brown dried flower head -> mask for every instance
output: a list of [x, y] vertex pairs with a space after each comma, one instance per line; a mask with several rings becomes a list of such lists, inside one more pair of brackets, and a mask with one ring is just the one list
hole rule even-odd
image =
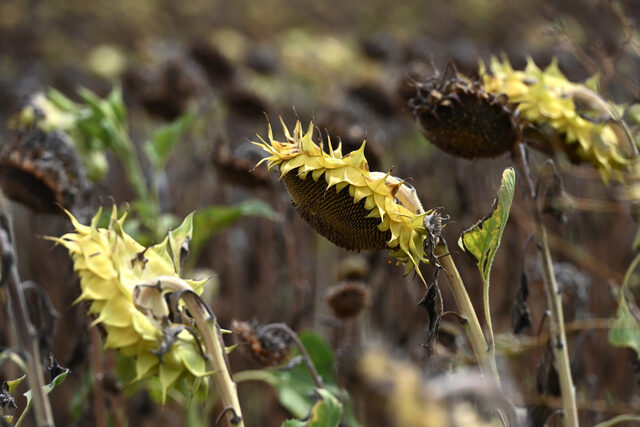
[[60, 131], [47, 132], [37, 129], [15, 131], [8, 140], [3, 142], [0, 151], [0, 185], [4, 193], [10, 198], [26, 205], [38, 212], [51, 214], [63, 213], [61, 207], [67, 210], [71, 208], [80, 196], [86, 185], [85, 172], [71, 141], [67, 135]]
[[518, 104], [509, 102], [506, 95], [489, 93], [484, 90], [482, 82], [472, 81], [459, 74], [451, 63], [442, 76], [438, 73], [422, 82], [414, 82], [417, 93], [409, 102], [409, 107], [420, 125], [423, 133], [428, 140], [441, 149], [455, 156], [465, 158], [494, 157], [509, 151], [521, 139], [522, 131], [527, 124], [526, 120], [519, 118], [516, 109]]
[[274, 366], [282, 364], [289, 356], [289, 349], [292, 342], [290, 337], [279, 329], [269, 329], [256, 325], [256, 322], [247, 322], [234, 320], [231, 325], [232, 331], [237, 334], [241, 342], [240, 347], [246, 349], [256, 361], [265, 366]]
[[335, 316], [340, 319], [348, 319], [356, 316], [366, 307], [370, 305], [371, 301], [370, 291], [362, 282], [356, 281], [343, 281], [329, 288], [326, 294], [326, 302], [331, 308]]

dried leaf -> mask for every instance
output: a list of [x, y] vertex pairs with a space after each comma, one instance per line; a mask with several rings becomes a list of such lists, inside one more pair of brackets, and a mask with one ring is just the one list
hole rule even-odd
[[189, 246], [193, 232], [193, 211], [185, 218], [180, 226], [168, 232], [171, 257], [177, 274], [180, 275], [185, 260], [189, 253]]
[[428, 317], [428, 326], [426, 343], [423, 344], [427, 351], [428, 358], [432, 355], [434, 350], [434, 345], [437, 339], [440, 320], [443, 312], [443, 303], [441, 294], [437, 282], [437, 278], [428, 288], [424, 297], [418, 304], [426, 310]]
[[511, 311], [511, 320], [513, 332], [514, 334], [518, 334], [523, 330], [532, 326], [530, 314], [527, 304], [527, 300], [529, 295], [527, 275], [525, 271], [522, 271], [520, 280]]

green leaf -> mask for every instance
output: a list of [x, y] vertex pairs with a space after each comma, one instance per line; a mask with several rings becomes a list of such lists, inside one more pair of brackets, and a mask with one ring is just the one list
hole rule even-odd
[[342, 418], [343, 407], [339, 400], [329, 391], [326, 389], [317, 389], [316, 392], [320, 395], [320, 399], [316, 401], [311, 410], [308, 421], [292, 420], [288, 420], [283, 423], [282, 427], [338, 427]]
[[196, 212], [193, 219], [193, 225], [194, 231], [191, 242], [191, 250], [190, 265], [196, 262], [201, 249], [205, 242], [215, 235], [222, 231], [244, 216], [254, 216], [267, 218], [275, 221], [278, 217], [277, 213], [266, 202], [259, 200], [253, 199], [245, 201], [233, 206], [227, 206], [211, 205], [203, 209]]
[[174, 121], [158, 129], [144, 145], [144, 150], [154, 168], [158, 171], [163, 169], [186, 129], [193, 122], [194, 115], [188, 113], [178, 118]]
[[[70, 370], [65, 368], [48, 384], [44, 385], [42, 388], [43, 394], [48, 395], [51, 391], [65, 380]], [[23, 395], [27, 398], [27, 403], [25, 408], [17, 422], [16, 421], [15, 427], [19, 426], [31, 407], [32, 403], [32, 390], [27, 390]]]
[[609, 333], [609, 342], [615, 346], [632, 348], [640, 357], [640, 311], [631, 298], [628, 292], [629, 284], [633, 276], [633, 273], [640, 261], [640, 254], [632, 262], [627, 271], [620, 291], [618, 308], [614, 323]]
[[493, 352], [495, 347], [489, 300], [489, 281], [492, 264], [501, 240], [502, 235], [508, 219], [515, 189], [515, 173], [513, 168], [507, 168], [503, 172], [501, 185], [491, 208], [487, 214], [476, 224], [463, 232], [458, 241], [458, 245], [469, 255], [473, 258], [479, 269], [483, 283], [483, 301], [486, 321], [488, 326], [491, 352]]
[[46, 97], [58, 108], [66, 112], [78, 114], [82, 111], [82, 106], [74, 102], [56, 89], [50, 88], [46, 92]]
[[492, 207], [485, 217], [473, 226], [463, 232], [458, 241], [459, 246], [473, 258], [479, 269], [484, 282], [488, 280], [492, 263], [500, 243], [503, 232], [508, 219], [515, 188], [515, 173], [513, 168], [507, 168], [503, 173], [501, 186]]
[[24, 375], [14, 380], [12, 380], [6, 381], [8, 387], [8, 391], [9, 393], [13, 393], [18, 386], [26, 377], [26, 375]]
[[[628, 304], [622, 292], [615, 321], [609, 333], [609, 340], [612, 345], [619, 347], [625, 347], [632, 348], [640, 358], [640, 331], [639, 314], [637, 307]], [[635, 316], [632, 312], [632, 309], [635, 313]]]
[[[316, 387], [312, 377], [304, 363], [300, 363], [290, 370], [277, 370], [272, 372], [277, 381], [276, 390], [280, 404], [288, 410], [296, 418], [301, 419], [308, 415], [313, 404], [310, 394]], [[321, 336], [309, 331], [300, 334], [300, 339], [310, 356], [319, 374], [323, 379], [325, 387], [333, 396], [339, 396], [345, 406], [343, 420], [344, 426], [355, 427], [360, 426], [351, 409], [349, 395], [336, 384], [333, 373], [334, 367], [334, 357], [330, 346]], [[293, 356], [300, 354], [294, 350]]]
[[190, 213], [183, 221], [181, 225], [168, 233], [170, 250], [171, 257], [177, 274], [181, 276], [181, 271], [183, 263], [189, 252], [189, 245], [192, 237], [193, 227], [193, 218], [194, 214]]
[[[243, 371], [235, 374], [234, 379], [239, 382], [243, 381], [254, 380], [266, 382], [275, 388], [280, 404], [285, 408], [295, 417], [299, 419], [305, 418], [309, 415], [314, 404], [311, 394], [317, 388], [305, 364], [301, 363], [289, 370], [270, 369]], [[356, 427], [360, 426], [352, 410], [348, 393], [337, 385], [333, 376], [334, 355], [327, 342], [320, 336], [312, 332], [304, 332], [299, 335], [301, 341], [308, 352], [318, 372], [323, 379], [324, 387], [334, 398], [339, 400], [343, 406], [342, 424], [346, 427]], [[289, 424], [283, 424], [283, 426], [305, 426], [307, 423], [297, 420], [288, 420]], [[291, 352], [294, 357], [300, 353], [295, 349]]]

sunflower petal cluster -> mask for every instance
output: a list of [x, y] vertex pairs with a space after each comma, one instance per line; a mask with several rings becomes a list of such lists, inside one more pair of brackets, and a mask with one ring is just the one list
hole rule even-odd
[[601, 171], [604, 177], [608, 177], [612, 171], [626, 168], [630, 161], [623, 153], [623, 142], [611, 121], [614, 117], [590, 117], [583, 107], [591, 108], [590, 103], [596, 103], [605, 110], [614, 111], [612, 107], [605, 102], [585, 84], [575, 83], [568, 80], [559, 69], [555, 58], [546, 69], [542, 70], [529, 57], [525, 70], [514, 70], [506, 57], [501, 60], [493, 56], [488, 70], [484, 63], [480, 63], [480, 74], [487, 92], [498, 94], [505, 93], [511, 102], [519, 103], [517, 110], [521, 116], [540, 128], [544, 133], [546, 124], [551, 126], [566, 145], [568, 150], [573, 152], [582, 160], [590, 163]]
[[[96, 316], [93, 325], [100, 325], [106, 333], [105, 349], [117, 349], [125, 356], [134, 358], [136, 374], [134, 381], [154, 377], [158, 379], [164, 402], [168, 390], [183, 376], [190, 380], [208, 375], [201, 345], [194, 335], [168, 319], [169, 308], [161, 292], [147, 292], [147, 298], [137, 299], [141, 286], [153, 286], [158, 277], [178, 276], [176, 265], [180, 260], [173, 260], [168, 249], [168, 238], [159, 244], [145, 248], [123, 231], [126, 214], [119, 217], [114, 206], [108, 228], [102, 228], [97, 225], [101, 212], [94, 217], [90, 225], [82, 225], [69, 213], [74, 230], [58, 238], [50, 238], [69, 251], [74, 264], [74, 270], [80, 279], [81, 294], [75, 302], [89, 301], [89, 313]], [[207, 280], [187, 282], [199, 294]], [[172, 330], [180, 332], [167, 344], [165, 331]]]
[[[322, 218], [328, 224], [318, 224], [322, 215], [323, 204], [315, 206], [313, 211], [307, 210], [303, 216], [316, 230], [335, 243], [348, 249], [367, 249], [386, 248], [391, 249], [391, 255], [407, 265], [408, 270], [418, 266], [420, 262], [427, 262], [424, 246], [427, 235], [424, 219], [428, 212], [424, 212], [418, 202], [413, 204], [401, 202], [400, 193], [405, 193], [408, 187], [402, 181], [381, 172], [370, 172], [364, 155], [365, 141], [359, 149], [343, 155], [340, 144], [335, 150], [329, 141], [327, 152], [313, 141], [314, 126], [311, 122], [307, 131], [303, 130], [301, 122], [297, 121], [292, 134], [281, 120], [286, 140], [281, 142], [274, 139], [271, 125], [268, 130], [268, 142], [261, 138], [259, 142], [253, 142], [270, 154], [259, 163], [266, 161], [269, 169], [279, 167], [281, 178], [286, 183], [295, 180], [306, 185], [321, 185], [322, 191], [319, 198], [337, 195], [345, 198], [348, 193], [349, 203], [341, 208], [350, 212], [351, 217], [347, 219], [355, 225], [360, 219], [356, 215], [372, 220], [373, 227], [381, 233], [381, 245], [360, 246], [355, 242], [343, 241], [342, 237], [332, 232], [331, 218]], [[288, 183], [287, 187], [297, 205], [308, 203], [298, 199]], [[359, 212], [353, 205], [359, 205], [364, 208]], [[297, 206], [299, 210], [304, 210], [306, 206]], [[357, 234], [352, 240], [358, 240]], [[369, 230], [362, 230], [363, 234]]]

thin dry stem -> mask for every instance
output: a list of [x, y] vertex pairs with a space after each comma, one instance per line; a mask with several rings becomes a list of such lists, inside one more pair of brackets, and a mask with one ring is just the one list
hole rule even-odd
[[571, 373], [562, 303], [562, 295], [556, 282], [552, 261], [549, 249], [547, 232], [543, 222], [541, 210], [535, 199], [535, 187], [530, 176], [526, 155], [526, 147], [522, 144], [518, 144], [515, 151], [516, 163], [524, 181], [527, 185], [527, 193], [530, 212], [534, 222], [536, 235], [538, 242], [537, 246], [539, 259], [542, 265], [544, 288], [551, 315], [549, 319], [553, 351], [559, 377], [564, 413], [563, 419], [565, 427], [575, 427], [579, 425], [576, 403], [575, 389]]
[[[14, 320], [11, 323], [20, 348], [26, 361], [27, 371], [27, 377], [32, 393], [32, 399], [37, 426], [55, 426], [48, 396], [43, 391], [44, 381], [42, 369], [40, 365], [41, 358], [37, 334], [28, 314], [25, 298], [21, 287], [21, 283], [16, 266], [16, 258], [12, 243], [8, 218], [4, 217], [5, 223], [0, 226], [0, 252], [2, 256], [3, 274], [8, 273], [6, 279], [8, 310], [9, 318]], [[5, 214], [1, 211], [0, 216]]]

